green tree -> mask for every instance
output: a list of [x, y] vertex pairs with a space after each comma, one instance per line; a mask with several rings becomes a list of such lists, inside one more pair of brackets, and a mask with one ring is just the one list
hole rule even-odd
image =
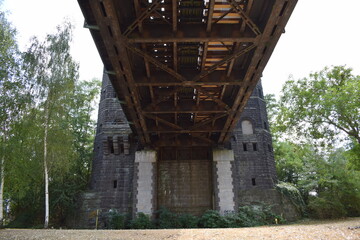
[[41, 224], [43, 212], [43, 180], [41, 156], [43, 144], [41, 140], [43, 136], [43, 127], [41, 123], [41, 115], [38, 109], [31, 109], [17, 121], [13, 123], [9, 132], [7, 160], [6, 177], [5, 179], [7, 183], [5, 187], [5, 199], [10, 200], [11, 211], [10, 213], [12, 217], [15, 217], [15, 221], [9, 227], [29, 227]]
[[344, 66], [335, 66], [330, 68], [325, 68], [321, 71], [310, 74], [308, 78], [300, 79], [296, 81], [291, 79], [286, 82], [282, 91], [282, 96], [280, 100], [280, 113], [277, 119], [282, 125], [284, 130], [288, 132], [294, 132], [299, 135], [310, 137], [314, 139], [320, 139], [326, 142], [333, 142], [341, 136], [340, 133], [346, 134], [347, 137], [355, 139], [358, 145], [360, 142], [360, 123], [359, 119], [360, 115], [360, 76], [356, 76], [352, 74], [352, 69]]
[[54, 223], [60, 226], [64, 226], [66, 223], [66, 219], [72, 216], [76, 211], [78, 197], [80, 192], [86, 189], [90, 175], [93, 147], [95, 122], [91, 118], [91, 114], [93, 111], [94, 100], [98, 95], [100, 87], [100, 83], [97, 79], [90, 81], [77, 81], [75, 85], [74, 96], [72, 97], [71, 108], [69, 109], [68, 130], [71, 134], [73, 139], [73, 147], [74, 155], [68, 167], [68, 172], [60, 174], [61, 178], [56, 178], [50, 186], [51, 192], [50, 210], [51, 208], [53, 213], [52, 215]]
[[[274, 145], [276, 166], [279, 179], [294, 184], [301, 192], [307, 204], [309, 212], [313, 217], [324, 218], [330, 218], [346, 216], [360, 216], [360, 210], [359, 133], [360, 100], [359, 95], [360, 84], [359, 77], [351, 74], [351, 69], [341, 66], [326, 68], [318, 73], [310, 74], [309, 78], [301, 79], [297, 81], [291, 79], [284, 84], [280, 101], [276, 101], [275, 97], [271, 95], [265, 96], [268, 102], [270, 126], [275, 137]], [[347, 149], [340, 148], [337, 139], [344, 136], [347, 141]], [[316, 143], [320, 142], [329, 147], [319, 147]]]
[[8, 142], [9, 140], [9, 133], [11, 130], [11, 124], [18, 120], [24, 110], [24, 106], [29, 98], [25, 90], [26, 84], [22, 79], [18, 77], [20, 72], [19, 67], [21, 61], [20, 54], [16, 40], [16, 30], [6, 18], [6, 14], [0, 10], [0, 127], [0, 154], [1, 158], [0, 167], [1, 182], [0, 187], [0, 226], [3, 222], [3, 208], [4, 190], [6, 170], [9, 166], [8, 162], [9, 146]]
[[75, 82], [78, 78], [78, 65], [73, 60], [70, 54], [70, 43], [72, 36], [72, 27], [70, 23], [65, 23], [62, 29], [60, 26], [56, 34], [48, 34], [44, 42], [40, 42], [37, 38], [33, 38], [30, 46], [28, 50], [24, 55], [24, 71], [26, 74], [26, 79], [32, 84], [35, 95], [34, 102], [34, 107], [41, 109], [43, 129], [43, 164], [45, 188], [45, 218], [44, 227], [47, 228], [49, 223], [49, 179], [50, 181], [49, 173], [53, 172], [51, 179], [63, 176], [69, 166], [69, 161], [74, 158], [73, 137], [70, 131], [67, 131], [70, 127], [68, 119], [75, 87]]
[[49, 223], [49, 212], [52, 212], [51, 219], [55, 224], [64, 225], [66, 216], [76, 209], [76, 200], [79, 192], [85, 189], [88, 181], [91, 165], [93, 137], [95, 124], [90, 117], [93, 110], [93, 102], [99, 91], [99, 81], [93, 80], [89, 82], [78, 80], [78, 64], [74, 62], [69, 52], [72, 27], [70, 23], [65, 23], [62, 27], [58, 27], [56, 34], [49, 34], [44, 41], [39, 41], [35, 36], [31, 41], [29, 49], [24, 54], [19, 52], [15, 38], [16, 31], [7, 20], [4, 13], [0, 12], [0, 115], [1, 126], [0, 137], [1, 176], [0, 195], [0, 222], [3, 218], [3, 199], [11, 203], [11, 216], [16, 218], [12, 226], [24, 227], [38, 225], [44, 216], [43, 211], [45, 201], [45, 228]]

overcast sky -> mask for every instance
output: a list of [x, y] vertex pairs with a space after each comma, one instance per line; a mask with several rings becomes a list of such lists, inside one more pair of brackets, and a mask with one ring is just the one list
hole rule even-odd
[[[282, 35], [264, 71], [262, 80], [265, 93], [272, 93], [279, 95], [283, 83], [288, 79], [289, 75], [293, 75], [295, 79], [306, 77], [311, 72], [321, 70], [324, 66], [339, 65], [346, 65], [353, 68], [355, 74], [360, 75], [360, 12], [360, 0], [299, 0], [286, 28], [286, 33]], [[65, 18], [71, 20], [75, 26], [73, 47], [72, 52], [74, 57], [80, 64], [80, 78], [85, 80], [95, 78], [101, 79], [102, 73], [102, 63], [88, 29], [82, 28], [84, 19], [76, 0], [4, 0], [2, 8], [9, 11], [8, 18], [18, 30], [18, 41], [23, 51], [29, 41], [30, 37], [34, 35], [42, 37], [55, 31], [55, 27], [63, 22]]]

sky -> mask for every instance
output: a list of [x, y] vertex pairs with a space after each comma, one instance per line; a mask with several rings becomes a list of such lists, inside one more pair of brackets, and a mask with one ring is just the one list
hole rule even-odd
[[[322, 70], [325, 66], [340, 65], [345, 65], [354, 69], [353, 74], [360, 75], [360, 33], [359, 29], [360, 19], [360, 0], [299, 0], [297, 5], [285, 29], [285, 33], [281, 37], [263, 73], [262, 81], [265, 94], [271, 93], [279, 96], [283, 83], [291, 76], [295, 79], [307, 77], [309, 73]], [[2, 10], [8, 10], [8, 18], [18, 30], [18, 41], [21, 49], [25, 50], [31, 36], [45, 37], [46, 33], [53, 33], [57, 25], [68, 19], [75, 25], [74, 40], [72, 47], [73, 58], [80, 64], [80, 78], [84, 80], [95, 78], [101, 79], [103, 69], [101, 60], [88, 29], [83, 29], [84, 18], [76, 0], [3, 0]]]

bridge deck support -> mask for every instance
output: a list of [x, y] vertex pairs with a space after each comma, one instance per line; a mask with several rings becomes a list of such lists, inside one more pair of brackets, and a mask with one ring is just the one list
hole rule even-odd
[[154, 189], [155, 183], [155, 175], [156, 171], [155, 164], [157, 159], [156, 155], [156, 151], [152, 150], [143, 150], [135, 152], [135, 172], [137, 176], [135, 179], [136, 180], [135, 187], [136, 185], [135, 198], [135, 213], [139, 213], [141, 212], [147, 214], [151, 216], [155, 210], [154, 203], [155, 187]]
[[213, 149], [213, 161], [215, 162], [216, 174], [217, 189], [215, 189], [215, 196], [217, 208], [222, 215], [227, 212], [231, 212], [235, 210], [234, 193], [234, 189], [232, 173], [232, 163], [234, 160], [234, 154], [233, 150], [221, 149]]

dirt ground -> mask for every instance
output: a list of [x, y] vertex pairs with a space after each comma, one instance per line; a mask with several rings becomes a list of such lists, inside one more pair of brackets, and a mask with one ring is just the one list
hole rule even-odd
[[0, 230], [0, 240], [15, 240], [57, 240], [61, 239], [72, 240], [111, 240], [115, 239], [120, 240], [137, 240], [141, 239], [154, 240], [247, 240], [259, 240], [263, 239], [290, 240], [294, 239], [299, 240], [336, 240], [340, 239], [353, 240], [360, 240], [360, 218], [350, 218], [345, 220], [325, 221], [303, 221], [295, 224], [278, 226], [269, 226], [248, 228], [226, 229], [182, 229], [160, 230], [54, 230], [5, 229]]

